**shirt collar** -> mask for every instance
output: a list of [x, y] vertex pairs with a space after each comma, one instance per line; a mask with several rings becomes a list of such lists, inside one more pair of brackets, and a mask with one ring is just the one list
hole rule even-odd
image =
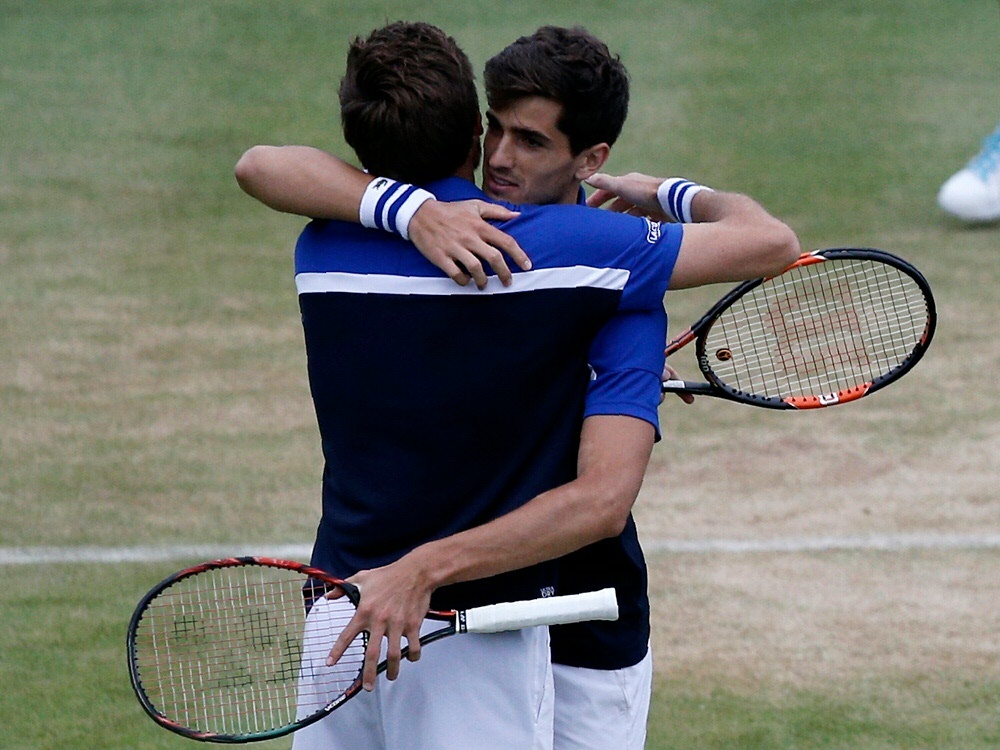
[[449, 201], [476, 199], [487, 201], [491, 200], [473, 183], [463, 178], [455, 177], [450, 177], [432, 182], [424, 186], [429, 191], [439, 199]]

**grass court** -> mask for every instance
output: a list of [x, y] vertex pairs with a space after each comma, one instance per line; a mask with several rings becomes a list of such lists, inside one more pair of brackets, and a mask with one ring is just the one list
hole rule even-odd
[[[454, 34], [478, 68], [505, 44], [545, 23], [586, 26], [621, 55], [633, 78], [631, 113], [607, 170], [673, 175], [752, 195], [797, 231], [805, 247], [876, 246], [906, 257], [925, 273], [936, 294], [940, 319], [935, 345], [911, 375], [870, 399], [820, 413], [770, 413], [705, 398], [689, 408], [672, 398], [660, 408], [663, 429], [635, 515], [646, 540], [859, 538], [1000, 533], [1000, 405], [991, 379], [1000, 365], [997, 255], [1000, 227], [969, 229], [947, 219], [933, 203], [939, 185], [972, 156], [999, 118], [1000, 11], [995, 0], [886, 2], [786, 0], [588, 2], [347, 2], [0, 0], [0, 509], [0, 549], [309, 543], [318, 517], [321, 457], [308, 394], [290, 251], [302, 220], [269, 212], [238, 191], [231, 169], [244, 149], [256, 143], [309, 143], [344, 155], [335, 96], [348, 40], [390, 20], [428, 20]], [[983, 749], [1000, 746], [1000, 551], [994, 547], [676, 553], [649, 546], [656, 671], [649, 749]], [[0, 749], [191, 747], [145, 719], [127, 684], [124, 631], [134, 603], [154, 582], [191, 559], [165, 562], [0, 565]], [[673, 330], [695, 319], [724, 289], [712, 288], [668, 295]]]

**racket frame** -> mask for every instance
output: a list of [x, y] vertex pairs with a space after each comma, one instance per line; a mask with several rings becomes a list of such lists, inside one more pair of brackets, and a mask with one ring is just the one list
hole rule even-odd
[[[329, 575], [324, 571], [301, 563], [259, 556], [234, 556], [205, 562], [189, 567], [170, 575], [147, 592], [139, 602], [130, 620], [127, 633], [127, 648], [130, 682], [140, 704], [149, 717], [159, 725], [179, 735], [195, 740], [226, 744], [240, 744], [277, 738], [298, 730], [321, 719], [361, 690], [361, 676], [360, 671], [353, 683], [342, 695], [314, 714], [280, 727], [256, 733], [230, 734], [195, 730], [169, 718], [156, 708], [143, 687], [136, 656], [136, 632], [151, 602], [172, 586], [190, 577], [215, 569], [251, 566], [278, 568], [300, 573], [323, 584], [323, 595], [339, 587], [355, 606], [360, 602], [360, 591], [355, 585]], [[368, 634], [363, 632], [364, 643], [367, 644]]]
[[[662, 393], [686, 393], [716, 397], [744, 404], [779, 410], [797, 410], [821, 408], [853, 401], [870, 394], [899, 379], [920, 361], [933, 337], [936, 326], [936, 308], [932, 292], [926, 279], [912, 264], [888, 252], [872, 248], [831, 248], [804, 253], [779, 275], [745, 281], [729, 291], [693, 324], [668, 342], [664, 353], [668, 357], [694, 340], [696, 361], [707, 382], [701, 383], [682, 380], [665, 380], [662, 384]], [[764, 283], [794, 269], [837, 260], [871, 260], [895, 267], [913, 280], [922, 293], [927, 305], [927, 321], [917, 346], [900, 364], [870, 381], [831, 393], [781, 398], [763, 396], [745, 392], [728, 385], [716, 376], [710, 364], [706, 350], [707, 336], [716, 320], [737, 301]]]

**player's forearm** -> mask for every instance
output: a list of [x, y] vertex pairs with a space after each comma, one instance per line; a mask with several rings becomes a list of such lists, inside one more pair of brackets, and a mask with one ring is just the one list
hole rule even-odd
[[430, 590], [450, 584], [493, 576], [556, 558], [604, 538], [620, 533], [622, 527], [607, 519], [594, 516], [594, 504], [576, 486], [568, 485], [537, 497], [526, 506], [488, 524], [424, 546], [411, 553], [412, 558], [409, 562], [423, 569]]
[[721, 282], [735, 282], [779, 274], [800, 256], [801, 249], [797, 236], [785, 223], [772, 216], [758, 203], [745, 195], [715, 191], [702, 191], [694, 197], [691, 206], [694, 222], [685, 226], [681, 250], [670, 284], [671, 290]]
[[580, 450], [578, 479], [541, 494], [520, 508], [479, 527], [421, 546], [402, 559], [422, 569], [430, 588], [487, 577], [560, 557], [587, 545], [621, 533], [640, 488], [654, 440], [653, 425], [631, 417], [603, 416], [585, 420]]
[[735, 193], [715, 193], [707, 191], [695, 197], [693, 207], [695, 220], [703, 223], [713, 222], [731, 229], [742, 238], [738, 243], [742, 249], [746, 264], [754, 267], [741, 274], [753, 273], [753, 278], [774, 275], [780, 273], [798, 258], [802, 249], [795, 233], [789, 226], [766, 211], [758, 202], [747, 196]]
[[769, 214], [759, 203], [744, 195], [713, 190], [681, 178], [662, 179], [638, 173], [632, 173], [619, 177], [596, 173], [588, 182], [598, 189], [588, 200], [589, 205], [601, 205], [616, 197], [623, 202], [619, 209], [633, 205], [647, 212], [661, 211], [673, 220], [685, 224], [681, 249], [670, 282], [671, 290], [722, 282], [732, 282], [776, 275], [796, 260], [801, 251], [797, 236], [787, 225]]
[[335, 219], [357, 222], [359, 218], [359, 207], [366, 187], [372, 178], [360, 170], [322, 150], [303, 146], [255, 146], [244, 154], [235, 167], [236, 179], [243, 190], [269, 207], [281, 211], [313, 218]]

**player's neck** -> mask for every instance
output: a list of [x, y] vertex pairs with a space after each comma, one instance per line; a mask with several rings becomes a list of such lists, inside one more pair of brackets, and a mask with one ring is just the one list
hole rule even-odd
[[579, 200], [581, 186], [581, 182], [575, 182], [566, 191], [558, 202], [560, 204], [566, 204], [570, 205], [577, 204]]

